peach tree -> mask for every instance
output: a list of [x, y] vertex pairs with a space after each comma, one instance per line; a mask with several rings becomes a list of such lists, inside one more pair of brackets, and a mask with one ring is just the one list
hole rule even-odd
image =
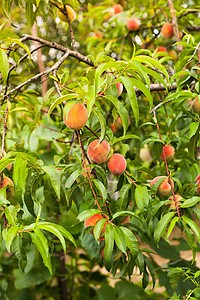
[[[196, 254], [199, 249], [200, 238], [199, 221], [200, 167], [199, 116], [200, 112], [199, 81], [200, 48], [198, 19], [200, 7], [197, 2], [162, 0], [155, 2], [136, 1], [132, 4], [127, 1], [110, 1], [26, 0], [2, 0], [0, 32], [1, 135], [0, 186], [1, 236], [0, 259], [0, 287], [1, 299], [101, 299], [132, 299], [133, 293], [137, 299], [184, 299], [200, 299], [199, 271], [196, 265]], [[180, 254], [186, 250], [191, 250], [192, 260], [187, 262]], [[163, 295], [147, 289], [153, 287], [164, 287]], [[135, 284], [132, 279], [135, 274], [141, 274], [141, 283]], [[119, 279], [113, 288], [109, 284], [108, 277]], [[157, 257], [168, 260], [166, 264], [159, 264]], [[102, 271], [102, 266], [108, 271], [106, 276]]]

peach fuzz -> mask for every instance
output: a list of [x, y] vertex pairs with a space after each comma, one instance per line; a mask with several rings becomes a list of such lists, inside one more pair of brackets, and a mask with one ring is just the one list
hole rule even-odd
[[169, 178], [165, 176], [158, 176], [154, 178], [151, 182], [151, 188], [155, 182], [162, 178], [165, 178], [163, 182], [158, 186], [157, 193], [160, 196], [164, 196], [168, 195], [171, 191], [171, 184], [172, 184], [172, 187], [174, 187], [174, 184], [172, 179], [170, 179], [170, 182], [172, 183], [170, 184], [169, 182]]
[[109, 160], [108, 165], [108, 167], [110, 171], [112, 174], [117, 176], [122, 174], [125, 171], [126, 167], [126, 161], [123, 155], [122, 155], [118, 153], [114, 153]]
[[[64, 8], [62, 5], [61, 9], [64, 10], [66, 10], [67, 11], [70, 22], [73, 22], [76, 18], [76, 14], [74, 10], [68, 5], [65, 5], [65, 9]], [[59, 9], [57, 11], [57, 15], [60, 20], [64, 22], [68, 22], [66, 15]]]
[[78, 130], [85, 126], [87, 122], [88, 118], [87, 110], [85, 106], [83, 104], [79, 103], [75, 103], [69, 111], [66, 117], [65, 112], [64, 114], [64, 121], [67, 126], [71, 129], [76, 130]]
[[101, 140], [97, 139], [95, 140], [89, 144], [87, 151], [88, 158], [93, 162], [96, 163], [105, 163], [108, 159], [108, 155], [110, 151], [110, 146], [108, 142], [104, 140], [100, 143], [98, 142]]
[[114, 12], [114, 14], [117, 14], [122, 12], [123, 11], [123, 7], [119, 4], [114, 4], [112, 7], [112, 8]]
[[173, 196], [172, 196], [168, 198], [169, 202], [171, 208], [176, 208], [176, 202], [178, 206], [180, 205], [181, 201], [179, 200], [183, 199], [180, 195], [176, 194], [175, 195], [175, 200]]
[[192, 102], [192, 103], [191, 107], [193, 111], [199, 114], [200, 114], [200, 104], [199, 99], [197, 96]]
[[169, 161], [173, 159], [175, 154], [175, 150], [173, 146], [171, 145], [166, 145], [168, 146], [164, 146], [163, 149], [160, 159], [163, 161], [164, 161], [164, 155], [165, 153], [166, 160]]
[[[103, 216], [100, 214], [96, 214], [86, 219], [84, 223], [84, 227], [86, 228], [90, 226], [95, 226], [99, 220], [103, 219]], [[104, 234], [106, 229], [107, 223], [106, 221], [103, 228], [101, 231], [101, 236], [102, 238]], [[93, 230], [91, 230], [90, 233], [93, 233]]]
[[173, 36], [173, 28], [172, 23], [166, 23], [162, 26], [161, 31], [161, 33], [164, 38], [169, 38]]
[[128, 30], [133, 31], [135, 31], [139, 28], [140, 24], [140, 20], [136, 18], [132, 17], [133, 18], [128, 19], [126, 26], [127, 26]]
[[118, 97], [122, 94], [123, 90], [123, 86], [122, 83], [118, 82], [116, 82], [116, 85], [118, 93]]

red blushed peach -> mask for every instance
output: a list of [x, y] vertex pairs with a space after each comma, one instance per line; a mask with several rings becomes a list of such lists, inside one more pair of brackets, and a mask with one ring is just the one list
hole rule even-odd
[[[196, 183], [197, 188], [196, 189], [197, 194], [199, 194], [200, 196], [200, 180], [197, 180]], [[197, 177], [198, 177], [198, 176], [197, 175]]]
[[122, 128], [122, 121], [120, 117], [118, 116], [115, 122], [110, 123], [110, 126], [113, 131], [114, 132], [115, 132], [119, 129]]
[[173, 36], [173, 27], [171, 23], [165, 23], [162, 27], [161, 29], [161, 33], [164, 38], [169, 38]]
[[114, 14], [117, 14], [122, 12], [123, 11], [123, 7], [119, 4], [114, 4], [112, 7], [112, 8], [114, 12]]
[[116, 85], [118, 93], [118, 97], [122, 94], [123, 90], [123, 86], [122, 83], [118, 82], [116, 82]]
[[199, 114], [200, 114], [200, 104], [199, 99], [197, 96], [192, 102], [192, 103], [191, 107], [193, 111]]
[[103, 36], [101, 32], [99, 32], [95, 31], [94, 33], [94, 37], [98, 38], [102, 38]]
[[70, 128], [74, 130], [78, 130], [85, 126], [87, 122], [88, 118], [87, 110], [85, 106], [83, 104], [79, 103], [75, 103], [69, 111], [66, 117], [65, 113], [64, 111], [64, 116], [63, 116], [65, 124]]
[[167, 54], [167, 49], [163, 46], [159, 46], [156, 52], [166, 52]]
[[171, 208], [176, 208], [176, 202], [178, 206], [180, 205], [181, 201], [179, 200], [183, 199], [180, 195], [176, 194], [175, 196], [175, 200], [173, 196], [172, 196], [168, 198], [169, 202]]
[[139, 27], [140, 25], [140, 20], [136, 18], [133, 17], [133, 18], [128, 19], [126, 26], [127, 26], [128, 30], [132, 31], [136, 31]]
[[3, 176], [3, 186], [1, 183], [1, 179], [0, 182], [0, 190], [2, 187], [6, 187], [6, 193], [7, 199], [8, 199], [14, 195], [14, 185], [13, 181], [9, 178], [5, 176]]
[[118, 153], [114, 153], [110, 158], [108, 163], [108, 167], [110, 171], [112, 174], [117, 176], [122, 174], [125, 171], [126, 167], [126, 161], [123, 155], [122, 155]]
[[163, 162], [164, 160], [164, 155], [165, 153], [166, 160], [169, 161], [173, 159], [175, 154], [175, 150], [173, 146], [169, 145], [165, 146], [164, 145], [163, 150], [160, 158]]
[[87, 153], [88, 157], [92, 162], [97, 163], [105, 163], [108, 159], [108, 155], [110, 151], [110, 146], [108, 142], [104, 140], [100, 143], [98, 142], [101, 140], [97, 139], [90, 143], [89, 147], [88, 145]]
[[[86, 228], [90, 226], [95, 226], [99, 220], [103, 219], [103, 216], [100, 214], [96, 214], [86, 219], [84, 223], [84, 227]], [[101, 229], [101, 233], [100, 237], [102, 238], [104, 236], [106, 229], [107, 223], [106, 221], [102, 230]], [[93, 233], [93, 230], [91, 230], [90, 233]]]
[[[158, 180], [162, 178], [165, 178], [165, 180], [158, 186], [157, 193], [159, 196], [165, 196], [169, 194], [170, 194], [171, 190], [171, 185], [172, 185], [173, 188], [174, 186], [174, 184], [172, 179], [171, 178], [169, 183], [169, 179], [169, 178], [165, 176], [160, 176], [156, 177], [152, 180], [151, 185], [152, 187], [154, 183]], [[170, 185], [170, 181], [171, 183]]]

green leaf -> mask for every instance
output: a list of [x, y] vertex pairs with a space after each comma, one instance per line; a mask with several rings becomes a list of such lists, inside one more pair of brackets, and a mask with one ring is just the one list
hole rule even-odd
[[190, 229], [186, 224], [182, 223], [185, 229], [185, 233], [187, 242], [190, 247], [191, 247], [193, 254], [193, 259], [192, 263], [194, 262], [196, 257], [197, 245], [195, 239], [195, 237], [193, 233]]
[[193, 122], [190, 124], [189, 137], [190, 138], [195, 135], [198, 129], [199, 125], [199, 123], [197, 122]]
[[0, 160], [0, 172], [1, 172], [11, 163], [15, 161], [15, 159], [10, 159], [10, 158], [6, 156], [4, 157]]
[[117, 63], [115, 62], [107, 62], [109, 63], [104, 63], [98, 66], [95, 73], [95, 96], [98, 93], [99, 89], [99, 83], [101, 76], [103, 72], [108, 70], [109, 68], [113, 68], [118, 70], [119, 72], [120, 70], [120, 69]]
[[154, 231], [154, 239], [156, 244], [158, 245], [160, 239], [164, 233], [170, 221], [173, 217], [175, 214], [175, 212], [170, 212], [168, 213], [162, 217], [156, 226], [155, 230]]
[[183, 223], [184, 221], [194, 232], [196, 236], [198, 243], [200, 243], [200, 232], [199, 228], [195, 222], [189, 218], [185, 216], [182, 216]]
[[6, 205], [6, 204], [10, 204], [10, 203], [6, 198], [6, 187], [4, 187], [0, 189], [0, 207]]
[[51, 274], [52, 274], [52, 270], [51, 259], [50, 257], [48, 244], [47, 240], [41, 231], [37, 228], [36, 229], [35, 227], [34, 232], [29, 232], [30, 235], [33, 243], [35, 244], [42, 257], [44, 264], [48, 269], [50, 273]]
[[15, 196], [17, 200], [20, 204], [22, 207], [22, 203], [24, 199], [25, 189], [26, 184], [26, 180], [28, 173], [27, 165], [27, 161], [20, 158], [21, 157], [16, 157], [14, 168], [13, 176], [14, 184]]
[[93, 106], [95, 102], [95, 88], [94, 86], [90, 86], [88, 90], [88, 92], [86, 96], [87, 102], [88, 117], [89, 117], [93, 108]]
[[26, 15], [28, 26], [31, 27], [33, 26], [35, 18], [35, 14], [33, 8], [33, 3], [30, 2], [32, 1], [28, 1], [27, 3], [26, 1]]
[[126, 241], [125, 237], [121, 228], [117, 226], [115, 226], [114, 229], [114, 239], [117, 246], [123, 253], [126, 253]]
[[108, 219], [104, 218], [100, 220], [96, 223], [96, 224], [93, 230], [93, 231], [94, 236], [96, 240], [97, 242], [100, 236], [101, 236], [101, 232], [104, 227], [104, 226], [107, 221], [107, 220]]
[[106, 225], [105, 240], [105, 246], [104, 250], [105, 260], [105, 266], [108, 271], [111, 267], [111, 259], [113, 251], [114, 245], [114, 228], [112, 224], [110, 223], [108, 223], [107, 227]]
[[151, 94], [147, 87], [140, 81], [136, 79], [132, 78], [130, 78], [132, 85], [136, 87], [137, 88], [142, 91], [142, 92], [147, 98], [150, 104], [151, 109], [153, 106], [153, 99]]
[[60, 173], [54, 168], [56, 167], [50, 166], [43, 166], [42, 168], [48, 176], [51, 182], [53, 188], [58, 198], [60, 199]]
[[77, 217], [80, 221], [81, 222], [92, 216], [96, 214], [101, 214], [102, 212], [101, 210], [93, 209], [90, 209], [86, 210], [80, 213]]
[[58, 98], [52, 103], [54, 104], [51, 104], [51, 105], [48, 112], [48, 116], [50, 116], [50, 115], [56, 107], [64, 101], [71, 99], [77, 98], [80, 95], [73, 93], [72, 94], [68, 94]]
[[44, 194], [45, 201], [47, 205], [53, 213], [60, 214], [60, 207], [58, 202], [56, 196], [55, 192], [51, 185], [51, 183], [48, 177], [44, 176], [43, 178], [44, 184], [43, 194]]
[[197, 196], [193, 197], [190, 199], [185, 200], [180, 206], [182, 208], [186, 208], [191, 207], [195, 205], [199, 202], [200, 202], [200, 197], [195, 197]]
[[8, 38], [7, 37], [6, 42], [11, 43], [15, 43], [22, 47], [27, 53], [28, 54], [30, 59], [31, 59], [31, 54], [29, 49], [27, 45], [22, 43], [20, 40], [13, 38]]
[[163, 84], [163, 85], [166, 89], [167, 92], [168, 90], [168, 88], [165, 81], [161, 75], [155, 71], [153, 71], [153, 70], [146, 67], [143, 68], [145, 68], [145, 72], [151, 76], [157, 79], [158, 81], [159, 82]]
[[134, 212], [128, 211], [121, 211], [116, 213], [115, 213], [112, 218], [112, 220], [113, 220], [118, 217], [121, 216], [128, 216], [136, 218], [141, 222], [142, 222], [140, 218], [139, 219], [139, 215], [138, 217]]
[[101, 181], [97, 179], [93, 179], [95, 180], [93, 181], [95, 185], [100, 192], [102, 197], [103, 197], [104, 203], [106, 200], [107, 196], [107, 192], [105, 187]]
[[101, 129], [101, 133], [100, 140], [104, 140], [103, 139], [105, 135], [106, 122], [101, 110], [99, 105], [97, 104], [95, 105], [98, 107], [93, 107], [93, 111], [97, 116], [99, 120]]
[[0, 70], [3, 80], [4, 86], [6, 83], [9, 70], [9, 67], [8, 58], [5, 52], [3, 51], [5, 50], [0, 49]]
[[126, 88], [128, 95], [129, 99], [133, 112], [136, 122], [136, 126], [138, 126], [139, 118], [139, 111], [138, 102], [136, 96], [135, 90], [130, 78], [126, 77], [121, 77], [121, 79], [123, 83]]
[[66, 188], [70, 188], [77, 178], [82, 174], [82, 170], [76, 169], [78, 170], [76, 170], [70, 175], [66, 181], [65, 186]]
[[146, 186], [142, 186], [138, 185], [135, 190], [135, 199], [137, 206], [141, 212], [145, 212], [143, 211], [146, 210], [149, 202], [149, 199], [148, 190]]
[[119, 138], [114, 137], [112, 143], [113, 144], [114, 144], [121, 141], [129, 139], [142, 139], [138, 136], [133, 134], [127, 134], [127, 135], [119, 137]]
[[122, 103], [122, 102], [111, 96], [109, 96], [105, 95], [104, 98], [108, 99], [116, 108], [119, 114], [122, 121], [124, 132], [124, 137], [126, 132], [127, 131], [129, 119], [129, 115], [128, 112]]
[[13, 226], [7, 231], [6, 240], [6, 247], [8, 252], [10, 253], [10, 251], [11, 245], [20, 228], [17, 226]]
[[11, 226], [17, 226], [19, 223], [17, 216], [17, 212], [15, 207], [12, 205], [8, 206], [5, 206], [4, 209], [5, 214], [6, 218]]
[[121, 226], [120, 228], [123, 232], [125, 236], [126, 242], [127, 247], [129, 248], [133, 256], [136, 257], [138, 255], [139, 251], [139, 245], [136, 237], [135, 236], [128, 228]]
[[179, 219], [179, 217], [174, 217], [172, 220], [168, 229], [167, 235], [167, 239], [169, 237], [171, 233]]

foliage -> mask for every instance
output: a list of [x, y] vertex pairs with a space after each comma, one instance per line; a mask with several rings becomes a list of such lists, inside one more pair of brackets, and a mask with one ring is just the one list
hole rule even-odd
[[[1, 227], [0, 267], [1, 276], [0, 283], [1, 299], [99, 299], [132, 299], [134, 293], [136, 299], [183, 299], [199, 299], [199, 271], [195, 261], [200, 241], [199, 221], [200, 217], [198, 183], [195, 179], [200, 172], [199, 159], [199, 113], [191, 109], [192, 101], [199, 98], [199, 31], [198, 19], [200, 7], [197, 1], [174, 1], [175, 17], [170, 8], [171, 0], [150, 1], [117, 1], [124, 7], [120, 14], [111, 14], [111, 8], [115, 1], [107, 0], [98, 3], [94, 1], [2, 0], [0, 32], [1, 109], [0, 113], [2, 150], [0, 163], [1, 181], [0, 197]], [[126, 170], [119, 176], [111, 175], [106, 163], [96, 164], [87, 158], [87, 146], [96, 138], [108, 141], [111, 147], [108, 159], [115, 153], [121, 153], [126, 159]], [[76, 102], [86, 105], [88, 116], [87, 127], [74, 131], [66, 126], [64, 116]], [[151, 186], [152, 178], [165, 175], [175, 183], [169, 196], [158, 196], [157, 191], [163, 177]], [[72, 23], [63, 23], [57, 16], [57, 9], [65, 4], [70, 5], [79, 17]], [[165, 39], [160, 33], [163, 24], [171, 20], [178, 25], [178, 32], [171, 38]], [[175, 148], [175, 157], [170, 161], [160, 159], [164, 146], [169, 144]], [[131, 17], [137, 17], [141, 22], [139, 29], [133, 33], [127, 29], [126, 22]], [[97, 223], [85, 228], [84, 221], [98, 213], [103, 217]], [[114, 279], [120, 279], [112, 288], [109, 284], [109, 277], [101, 272], [103, 265]], [[190, 250], [194, 256], [191, 262], [181, 259], [181, 251]], [[157, 287], [156, 278], [165, 290], [162, 296], [147, 287]], [[128, 281], [138, 270], [142, 279], [140, 285]], [[154, 255], [169, 259], [165, 266], [158, 265]], [[118, 81], [124, 86], [120, 95], [116, 85]], [[167, 51], [158, 51], [160, 46], [164, 46]], [[175, 193], [182, 197], [180, 201], [176, 200]], [[13, 180], [4, 185], [7, 177]], [[106, 224], [105, 234], [101, 233]], [[173, 241], [174, 235], [179, 244]]]

